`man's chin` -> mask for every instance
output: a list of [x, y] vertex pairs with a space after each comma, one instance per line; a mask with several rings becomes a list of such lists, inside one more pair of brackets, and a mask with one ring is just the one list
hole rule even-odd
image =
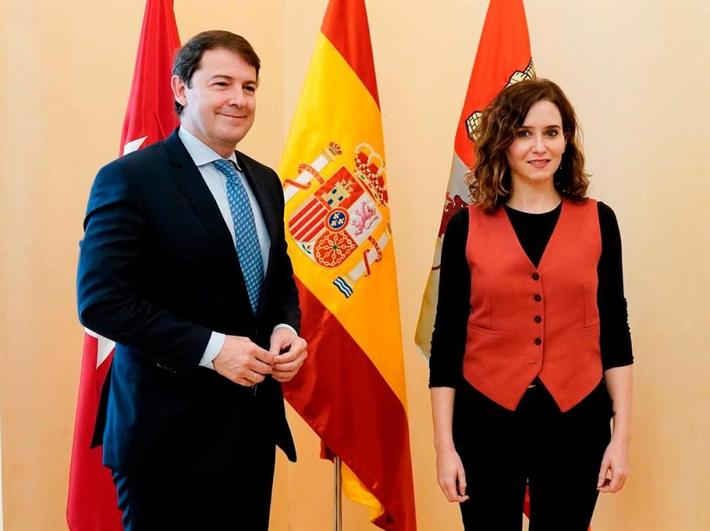
[[225, 132], [222, 138], [225, 143], [236, 145], [248, 134], [249, 128], [239, 127]]

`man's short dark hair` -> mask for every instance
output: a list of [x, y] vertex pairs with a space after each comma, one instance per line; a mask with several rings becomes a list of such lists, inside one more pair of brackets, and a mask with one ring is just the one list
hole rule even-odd
[[[200, 33], [191, 38], [178, 52], [175, 58], [172, 74], [178, 76], [189, 88], [194, 73], [199, 67], [201, 59], [205, 51], [216, 49], [226, 49], [238, 55], [248, 64], [254, 67], [258, 78], [260, 67], [260, 59], [251, 45], [244, 37], [227, 31], [219, 30], [212, 30]], [[174, 102], [176, 112], [180, 115], [184, 107], [178, 101]]]

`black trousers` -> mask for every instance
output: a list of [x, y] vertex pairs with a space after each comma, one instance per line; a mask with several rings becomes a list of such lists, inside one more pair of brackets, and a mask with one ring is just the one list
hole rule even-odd
[[602, 457], [610, 439], [611, 402], [603, 382], [582, 401], [567, 413], [561, 413], [554, 400], [540, 382], [534, 387], [527, 390], [516, 411], [512, 412], [498, 405], [468, 385], [457, 391], [454, 409], [454, 442], [464, 466], [470, 499], [460, 505], [465, 530], [470, 531], [520, 531], [522, 527], [522, 510], [526, 483], [530, 489], [530, 531], [587, 531], [598, 495], [596, 487]]
[[243, 419], [233, 465], [211, 476], [189, 477], [180, 474], [180, 464], [176, 465], [176, 470], [148, 471], [139, 469], [127, 472], [112, 471], [125, 531], [268, 531], [275, 457], [275, 444], [272, 437], [264, 432], [261, 419], [251, 418], [259, 413], [255, 409]]

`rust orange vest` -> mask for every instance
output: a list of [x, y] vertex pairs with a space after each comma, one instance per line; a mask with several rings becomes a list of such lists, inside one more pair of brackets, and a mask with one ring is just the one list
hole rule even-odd
[[560, 216], [537, 268], [531, 262], [523, 249], [503, 207], [488, 215], [473, 205], [469, 207], [469, 226], [466, 253], [471, 273], [471, 311], [468, 321], [467, 339], [463, 371], [465, 379], [480, 392], [507, 409], [514, 410], [528, 387], [536, 377], [540, 378], [563, 412], [569, 410], [591, 392], [601, 379], [602, 371], [599, 337], [599, 316], [597, 304], [597, 267], [601, 251], [601, 238], [596, 200], [579, 203], [563, 200]]

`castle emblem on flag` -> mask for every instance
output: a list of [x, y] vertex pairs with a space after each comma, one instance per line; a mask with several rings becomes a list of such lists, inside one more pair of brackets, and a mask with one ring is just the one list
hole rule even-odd
[[[343, 163], [327, 178], [321, 172], [342, 156], [342, 150], [338, 144], [332, 142], [312, 163], [299, 165], [299, 176], [295, 179], [286, 179], [284, 183], [284, 196], [287, 203], [300, 197], [300, 202], [287, 221], [287, 229], [298, 247], [305, 255], [319, 266], [327, 270], [333, 270], [341, 266], [351, 257], [359, 258], [349, 269], [342, 271], [334, 278], [333, 285], [347, 298], [353, 294], [355, 284], [360, 278], [371, 274], [371, 266], [382, 259], [382, 250], [390, 240], [390, 228], [382, 211], [388, 204], [384, 158], [368, 144], [360, 143], [354, 150], [351, 169]], [[309, 194], [296, 195], [307, 189]]]
[[[512, 85], [521, 81], [528, 80], [537, 78], [533, 62], [532, 57], [524, 70], [517, 70], [513, 72], [509, 78], [507, 83], [504, 88]], [[482, 110], [476, 110], [466, 119], [465, 124], [468, 136], [471, 141], [475, 142], [475, 132], [479, 124]]]

